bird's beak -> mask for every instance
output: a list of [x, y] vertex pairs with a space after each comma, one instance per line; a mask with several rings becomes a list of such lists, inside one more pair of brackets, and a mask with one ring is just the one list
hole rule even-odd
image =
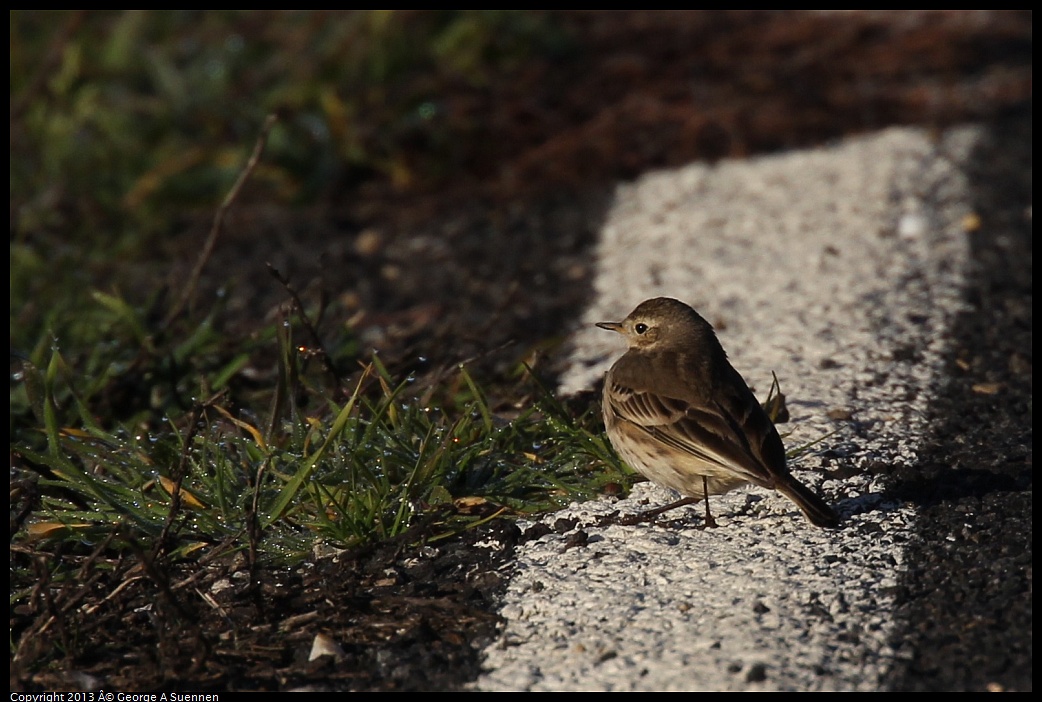
[[624, 333], [624, 328], [622, 322], [599, 322], [594, 325], [598, 327], [606, 330], [613, 331], [619, 333]]

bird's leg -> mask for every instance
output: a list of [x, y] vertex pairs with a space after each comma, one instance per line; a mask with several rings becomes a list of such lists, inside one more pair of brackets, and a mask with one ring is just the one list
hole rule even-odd
[[699, 501], [699, 498], [693, 497], [686, 497], [661, 507], [645, 511], [640, 514], [642, 521], [649, 521], [663, 513]]
[[705, 526], [716, 528], [717, 524], [711, 515], [709, 505], [708, 484], [706, 476], [703, 476], [703, 484], [705, 508], [706, 515], [705, 516]]
[[705, 503], [705, 526], [714, 528], [718, 526], [710, 512], [709, 505], [708, 483], [707, 478], [703, 475], [703, 486], [704, 498], [686, 497], [657, 508], [646, 510], [637, 514], [619, 518], [616, 522], [623, 525], [630, 525], [652, 521], [658, 516], [668, 511], [697, 502], [703, 498]]
[[650, 522], [663, 513], [677, 508], [697, 502], [701, 498], [691, 497], [686, 497], [681, 499], [660, 507], [643, 511], [639, 513], [625, 516], [617, 519], [617, 523], [624, 525], [632, 525], [640, 523]]

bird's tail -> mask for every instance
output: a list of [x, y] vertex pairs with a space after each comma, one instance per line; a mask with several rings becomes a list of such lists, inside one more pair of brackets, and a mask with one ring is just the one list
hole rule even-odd
[[840, 521], [838, 516], [832, 508], [819, 496], [790, 475], [786, 475], [784, 480], [777, 480], [776, 489], [796, 504], [801, 510], [809, 521], [820, 528], [834, 528], [838, 526]]

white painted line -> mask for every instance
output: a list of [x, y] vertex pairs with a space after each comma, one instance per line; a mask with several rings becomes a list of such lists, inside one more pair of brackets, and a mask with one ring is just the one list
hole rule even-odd
[[[639, 301], [662, 294], [683, 299], [714, 324], [732, 362], [763, 401], [775, 371], [787, 396], [792, 421], [779, 427], [788, 449], [840, 430], [792, 464], [802, 481], [819, 489], [847, 521], [834, 533], [815, 529], [783, 497], [750, 487], [711, 499], [719, 529], [701, 530], [701, 504], [686, 508], [687, 525], [589, 526], [589, 545], [565, 550], [565, 535], [552, 534], [522, 546], [502, 613], [508, 620], [500, 640], [486, 650], [486, 673], [475, 685], [486, 690], [879, 690], [893, 665], [891, 606], [917, 514], [887, 495], [872, 466], [914, 462], [923, 436], [929, 388], [940, 373], [949, 324], [958, 312], [968, 249], [965, 230], [970, 199], [964, 168], [981, 131], [965, 127], [938, 135], [922, 129], [893, 129], [824, 148], [654, 173], [619, 188], [597, 252], [596, 302], [585, 315], [571, 369], [562, 380], [562, 392], [592, 387], [622, 350], [618, 336], [589, 326], [597, 321], [622, 319]], [[590, 525], [597, 515], [666, 503], [669, 493], [643, 484], [625, 502], [602, 501], [574, 506], [547, 519], [573, 516]]]

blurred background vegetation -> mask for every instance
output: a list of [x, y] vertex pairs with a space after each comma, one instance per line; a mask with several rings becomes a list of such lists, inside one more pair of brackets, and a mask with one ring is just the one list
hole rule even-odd
[[107, 217], [116, 222], [132, 216], [135, 227], [147, 228], [187, 207], [212, 206], [234, 178], [267, 113], [284, 114], [282, 129], [274, 135], [260, 179], [281, 202], [303, 203], [378, 172], [400, 186], [444, 175], [451, 162], [449, 137], [466, 137], [461, 131], [481, 128], [454, 120], [451, 129], [437, 129], [449, 119], [440, 98], [447, 83], [479, 86], [536, 51], [562, 50], [567, 41], [537, 16], [517, 11], [381, 11], [319, 12], [188, 11], [52, 12], [13, 12], [11, 28], [12, 156], [12, 206], [15, 230], [21, 236], [40, 227], [65, 227], [69, 218]]
[[[242, 200], [298, 207], [345, 195], [361, 182], [380, 182], [402, 191], [433, 184], [466, 167], [467, 148], [481, 148], [482, 120], [445, 105], [445, 88], [482, 86], [536, 52], [566, 51], [568, 40], [540, 16], [516, 11], [359, 11], [355, 12], [147, 11], [17, 11], [11, 13], [11, 335], [15, 348], [32, 350], [48, 332], [57, 333], [73, 321], [59, 318], [66, 291], [122, 280], [112, 267], [143, 255], [184, 230], [194, 218], [211, 215], [243, 167], [267, 113], [282, 117]], [[76, 309], [81, 325], [92, 324]], [[55, 287], [56, 273], [67, 280]]]

